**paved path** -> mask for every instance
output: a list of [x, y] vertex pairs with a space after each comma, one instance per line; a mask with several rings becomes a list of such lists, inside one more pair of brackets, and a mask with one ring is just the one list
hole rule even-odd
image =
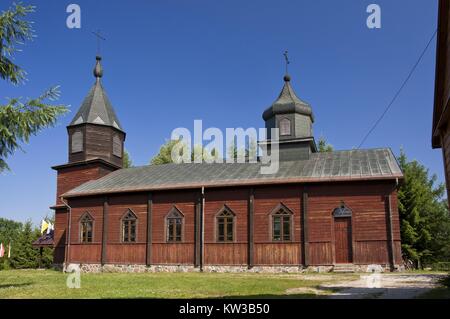
[[338, 289], [340, 290], [329, 297], [335, 299], [363, 299], [367, 298], [392, 299], [412, 299], [437, 286], [438, 279], [445, 277], [445, 274], [362, 274], [360, 279], [352, 281], [348, 281], [331, 284], [322, 285], [323, 288], [329, 288]]

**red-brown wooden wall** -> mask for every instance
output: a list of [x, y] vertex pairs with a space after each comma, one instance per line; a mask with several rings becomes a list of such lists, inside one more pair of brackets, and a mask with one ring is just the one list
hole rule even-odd
[[[254, 265], [300, 265], [306, 263], [303, 256], [302, 221], [303, 193], [308, 192], [307, 212], [308, 242], [308, 260], [310, 265], [331, 265], [335, 263], [333, 210], [343, 201], [353, 211], [352, 220], [352, 236], [353, 262], [357, 264], [389, 264], [388, 207], [387, 195], [391, 194], [391, 206], [393, 214], [394, 254], [397, 264], [401, 263], [400, 234], [397, 205], [397, 198], [393, 182], [347, 183], [269, 186], [254, 187], [254, 234], [253, 257]], [[204, 223], [204, 265], [248, 265], [248, 220], [250, 187], [205, 190]], [[193, 265], [195, 261], [195, 212], [200, 190], [188, 190], [184, 191], [161, 191], [152, 193], [152, 223], [151, 264], [180, 264]], [[105, 263], [128, 264], [142, 264], [146, 263], [148, 193], [108, 195], [108, 227]], [[71, 262], [100, 263], [102, 251], [103, 196], [94, 197], [74, 198], [70, 200], [71, 212], [71, 242], [69, 259]], [[270, 230], [270, 213], [280, 202], [293, 212], [293, 240], [285, 243], [272, 242]], [[217, 243], [215, 215], [225, 205], [233, 211], [236, 217], [235, 224], [235, 239], [233, 243]], [[183, 243], [166, 243], [165, 218], [174, 205], [184, 214]], [[129, 208], [138, 217], [137, 236], [137, 243], [127, 244], [121, 243], [120, 220]], [[86, 211], [94, 218], [94, 241], [89, 244], [80, 244], [79, 220]], [[63, 239], [67, 222], [65, 213], [57, 213], [55, 238]]]

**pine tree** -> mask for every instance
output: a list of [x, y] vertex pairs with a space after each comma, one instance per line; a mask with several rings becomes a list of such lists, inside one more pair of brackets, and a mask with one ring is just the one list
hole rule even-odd
[[416, 160], [409, 162], [405, 154], [402, 149], [399, 159], [399, 163], [404, 175], [404, 180], [401, 185], [398, 192], [400, 221], [401, 221], [401, 230], [402, 250], [406, 258], [413, 261], [417, 267], [421, 267], [423, 263], [428, 263], [440, 260], [449, 260], [450, 256], [449, 252], [450, 246], [450, 219], [448, 208], [443, 199], [445, 188], [443, 184], [436, 184], [437, 175], [429, 176], [429, 171]]
[[31, 268], [38, 268], [38, 250], [32, 246], [33, 241], [39, 237], [39, 232], [37, 229], [33, 229], [31, 221], [27, 221], [23, 226], [19, 236], [16, 242], [12, 245], [11, 260], [11, 266], [16, 269]]
[[133, 164], [129, 153], [126, 149], [124, 152], [123, 162], [123, 166], [124, 168], [128, 168], [133, 167]]
[[332, 145], [327, 143], [325, 138], [324, 137], [320, 137], [319, 139], [318, 146], [318, 151], [321, 152], [332, 152], [334, 148], [333, 147]]
[[[51, 105], [46, 102], [53, 101], [59, 97], [59, 91], [58, 87], [53, 87], [40, 96], [36, 98], [29, 99], [23, 102], [20, 98], [10, 99], [6, 105], [0, 105], [0, 171], [10, 168], [6, 162], [6, 158], [12, 155], [17, 149], [21, 149], [20, 142], [27, 143], [31, 135], [35, 135], [43, 129], [54, 125], [59, 115], [64, 114], [67, 110], [66, 106], [58, 105]], [[22, 83], [25, 79], [25, 71], [18, 65], [12, 60], [18, 50], [17, 46], [33, 39], [34, 35], [31, 22], [25, 19], [28, 14], [34, 12], [35, 6], [23, 6], [18, 3], [0, 14], [0, 78], [15, 85]]]

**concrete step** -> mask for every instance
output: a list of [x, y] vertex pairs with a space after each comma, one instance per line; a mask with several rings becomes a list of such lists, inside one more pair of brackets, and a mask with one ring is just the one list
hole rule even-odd
[[333, 272], [340, 273], [353, 273], [356, 271], [356, 267], [352, 264], [337, 264], [333, 266]]

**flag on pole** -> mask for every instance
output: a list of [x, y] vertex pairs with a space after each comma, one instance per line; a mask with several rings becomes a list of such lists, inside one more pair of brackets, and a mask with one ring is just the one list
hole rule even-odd
[[49, 225], [45, 220], [42, 220], [41, 225], [41, 234], [42, 234], [48, 229]]
[[50, 223], [48, 223], [47, 234], [50, 234], [51, 231], [54, 231], [54, 224]]
[[11, 241], [8, 246], [8, 259], [11, 258]]
[[6, 252], [4, 250], [3, 243], [0, 243], [0, 258], [4, 256], [4, 252]]

